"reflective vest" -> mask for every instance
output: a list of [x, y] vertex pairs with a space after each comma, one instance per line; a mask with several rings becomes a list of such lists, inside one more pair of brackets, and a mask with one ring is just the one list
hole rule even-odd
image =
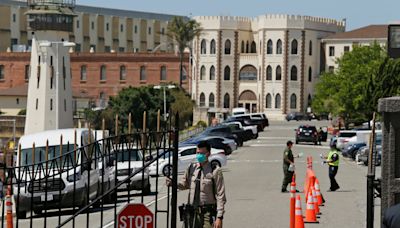
[[328, 160], [330, 161], [332, 160], [332, 156], [335, 154], [337, 154], [338, 159], [335, 161], [327, 163], [331, 166], [339, 166], [339, 153], [338, 155], [337, 150], [331, 150], [328, 155]]

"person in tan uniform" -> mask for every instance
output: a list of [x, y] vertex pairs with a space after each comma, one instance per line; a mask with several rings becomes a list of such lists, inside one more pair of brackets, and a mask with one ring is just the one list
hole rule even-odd
[[[188, 216], [184, 220], [184, 228], [222, 228], [223, 214], [224, 216], [226, 199], [224, 182], [222, 170], [218, 167], [212, 167], [207, 158], [210, 156], [210, 146], [207, 142], [203, 141], [198, 144], [196, 156], [197, 163], [190, 165], [185, 172], [184, 176], [178, 182], [178, 188], [181, 190], [189, 189], [188, 198], [188, 204], [190, 209], [186, 211]], [[170, 178], [167, 178], [167, 185], [171, 184]]]

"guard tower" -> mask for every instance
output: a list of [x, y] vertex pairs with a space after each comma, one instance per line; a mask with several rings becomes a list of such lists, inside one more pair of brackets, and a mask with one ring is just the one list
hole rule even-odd
[[69, 128], [73, 127], [72, 91], [71, 86], [71, 76], [69, 50], [75, 44], [68, 41], [69, 35], [73, 30], [73, 20], [75, 15], [73, 12], [75, 5], [75, 0], [27, 0], [29, 9], [26, 13], [28, 20], [28, 26], [32, 33], [32, 43], [27, 104], [27, 111], [25, 129], [25, 134], [29, 134], [42, 131], [56, 129]]

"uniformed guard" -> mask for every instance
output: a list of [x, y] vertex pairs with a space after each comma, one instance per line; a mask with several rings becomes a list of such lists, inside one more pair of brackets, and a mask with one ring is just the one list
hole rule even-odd
[[294, 171], [294, 157], [291, 149], [293, 145], [293, 142], [288, 140], [286, 144], [287, 146], [284, 151], [283, 158], [283, 167], [284, 177], [281, 190], [282, 193], [287, 192], [287, 185], [292, 182], [292, 178]]
[[[184, 175], [178, 183], [178, 188], [181, 190], [189, 189], [188, 200], [188, 204], [180, 207], [180, 214], [183, 214], [184, 228], [222, 228], [222, 224], [226, 201], [223, 174], [220, 167], [214, 167], [207, 161], [210, 154], [211, 146], [205, 141], [198, 143], [196, 155], [197, 163], [189, 165]], [[171, 181], [168, 177], [167, 180], [167, 185], [170, 185]]]
[[325, 157], [326, 161], [325, 159], [324, 163], [328, 163], [329, 167], [330, 188], [328, 191], [335, 191], [339, 189], [340, 187], [337, 182], [335, 178], [336, 175], [338, 171], [339, 163], [339, 156], [338, 151], [336, 147], [336, 143], [332, 142], [330, 145], [331, 148], [329, 152], [327, 157]]

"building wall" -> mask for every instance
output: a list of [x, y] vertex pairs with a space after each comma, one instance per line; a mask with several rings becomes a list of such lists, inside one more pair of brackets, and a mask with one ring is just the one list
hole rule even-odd
[[[74, 12], [78, 15], [74, 19], [74, 32], [70, 34], [70, 39], [78, 44], [82, 52], [88, 52], [91, 45], [96, 47], [97, 52], [123, 51], [132, 52], [144, 52], [151, 51], [156, 47], [164, 42], [169, 44], [162, 45], [157, 49], [163, 52], [168, 50], [168, 46], [172, 46], [172, 41], [166, 37], [166, 32], [160, 35], [161, 27], [165, 30], [169, 21], [173, 15], [156, 14], [140, 12], [89, 7], [77, 6]], [[6, 51], [11, 45], [11, 39], [17, 39], [18, 44], [28, 45], [33, 36], [27, 32], [27, 20], [25, 15], [26, 9], [26, 2], [15, 2], [11, 3], [0, 0], [0, 13], [1, 17], [0, 24], [0, 52]], [[134, 32], [134, 26], [137, 26], [137, 33]], [[149, 35], [149, 27], [152, 31]], [[121, 24], [123, 28], [121, 31]]]
[[26, 108], [27, 100], [26, 96], [0, 96], [0, 110], [3, 114], [4, 115], [17, 115], [19, 111]]
[[[209, 108], [209, 97], [211, 93], [219, 98], [212, 110], [223, 110], [224, 95], [229, 93], [230, 99], [229, 110], [242, 104], [250, 103], [250, 109], [253, 109], [252, 105], [256, 105], [255, 112], [264, 112], [273, 118], [282, 119], [285, 113], [295, 111], [305, 111], [309, 105], [308, 95], [313, 96], [313, 90], [319, 74], [320, 62], [320, 44], [322, 38], [335, 33], [344, 31], [345, 23], [331, 19], [303, 16], [279, 15], [264, 15], [252, 19], [243, 17], [200, 16], [195, 18], [201, 25], [204, 30], [200, 37], [194, 41], [193, 70], [192, 74], [196, 76], [192, 86], [192, 97], [196, 99], [196, 104], [200, 105], [200, 95], [205, 94], [205, 107]], [[257, 80], [239, 80], [240, 70], [247, 66], [253, 66], [257, 72]], [[249, 90], [255, 95], [256, 99], [244, 101], [239, 99], [240, 95]], [[290, 73], [293, 66], [297, 67], [297, 81], [290, 80]], [[230, 80], [224, 80], [224, 69], [227, 65], [231, 68]], [[210, 42], [214, 39], [217, 44], [216, 54], [210, 54]], [[216, 67], [216, 80], [209, 80], [209, 73], [212, 66]], [[231, 41], [231, 54], [223, 53], [227, 39]], [[297, 54], [290, 54], [293, 39], [298, 43]], [[276, 48], [278, 40], [282, 40], [282, 54], [276, 54]], [[282, 74], [281, 80], [276, 80], [276, 67], [281, 66]], [[293, 93], [296, 97], [296, 107], [290, 108], [290, 98]], [[275, 108], [275, 100], [278, 94], [281, 96], [281, 104], [280, 108]], [[206, 76], [204, 80], [200, 80], [201, 66], [206, 68]], [[272, 80], [266, 80], [268, 66], [272, 67]], [[272, 54], [267, 54], [267, 44], [270, 39], [272, 43]], [[206, 43], [206, 54], [201, 53], [201, 43], [203, 39]], [[271, 107], [266, 105], [268, 93], [271, 97]], [[251, 53], [251, 46], [254, 41], [257, 52]], [[311, 66], [311, 81], [309, 81], [308, 72]], [[313, 53], [309, 54], [310, 40]], [[242, 52], [242, 40], [244, 44], [244, 52]], [[194, 115], [199, 117], [202, 115]]]
[[[387, 39], [345, 39], [337, 40], [323, 39], [323, 43], [325, 48], [325, 56], [326, 62], [325, 67], [325, 71], [333, 70], [338, 68], [338, 65], [336, 61], [339, 58], [345, 53], [345, 47], [349, 47], [349, 51], [352, 51], [354, 46], [357, 45], [365, 46], [366, 45], [370, 45], [376, 42], [381, 46], [384, 47], [387, 43]], [[334, 54], [332, 57], [330, 54], [330, 47], [334, 47]]]
[[[151, 85], [157, 85], [163, 83], [179, 83], [179, 57], [174, 54], [164, 54], [156, 53], [152, 54], [138, 53], [71, 53], [71, 60], [72, 86], [74, 98], [87, 98], [97, 102], [100, 98], [100, 93], [103, 92], [106, 99], [117, 94], [122, 88], [131, 86], [135, 87]], [[30, 53], [0, 53], [0, 65], [4, 66], [5, 71], [4, 80], [0, 80], [0, 89], [7, 89], [27, 84], [28, 80], [25, 80], [25, 74], [26, 66], [29, 65], [30, 57]], [[162, 66], [165, 66], [167, 70], [167, 76], [166, 80], [160, 80], [160, 71]], [[140, 67], [145, 65], [147, 78], [146, 80], [140, 80]], [[126, 80], [120, 80], [120, 66], [126, 66]], [[100, 80], [100, 70], [102, 65], [106, 66], [106, 80]], [[81, 80], [81, 68], [84, 64], [87, 69], [87, 73], [86, 80]], [[189, 74], [186, 80], [183, 81], [183, 88], [188, 89], [191, 76]], [[184, 61], [184, 67], [189, 68], [189, 56], [185, 54]]]

